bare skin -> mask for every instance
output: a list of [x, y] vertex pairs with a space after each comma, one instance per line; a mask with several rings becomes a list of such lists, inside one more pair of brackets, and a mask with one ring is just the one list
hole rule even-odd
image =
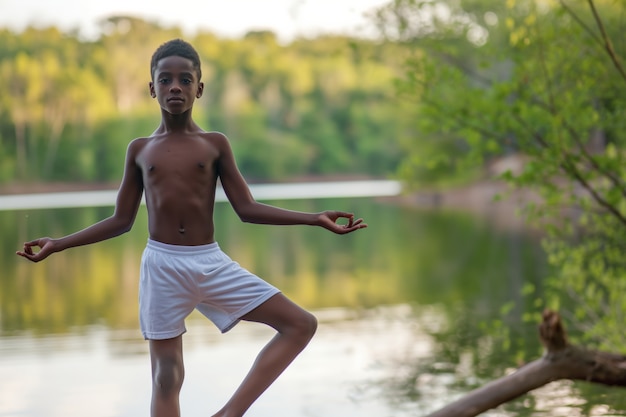
[[[338, 234], [346, 234], [368, 226], [360, 219], [355, 220], [352, 213], [337, 211], [310, 213], [288, 210], [256, 202], [237, 166], [228, 139], [221, 133], [204, 131], [191, 119], [194, 100], [202, 96], [204, 86], [190, 60], [175, 55], [160, 59], [149, 84], [150, 94], [160, 103], [162, 119], [160, 125], [150, 137], [134, 139], [128, 146], [123, 177], [118, 193], [113, 215], [76, 233], [57, 239], [44, 237], [24, 243], [23, 249], [15, 254], [37, 263], [54, 253], [73, 247], [90, 244], [114, 237], [129, 231], [134, 223], [142, 196], [145, 192], [150, 239], [169, 244], [195, 246], [214, 242], [213, 212], [218, 178], [235, 211], [242, 221], [256, 224], [319, 226]], [[278, 333], [259, 354], [249, 373], [233, 396], [214, 417], [240, 417], [306, 346], [315, 332], [317, 324], [315, 317], [292, 302], [282, 294], [277, 294], [241, 319], [263, 323], [275, 329]], [[184, 376], [182, 336], [166, 340], [150, 340], [153, 386], [151, 413], [152, 417], [176, 417], [180, 415], [178, 399]], [[342, 218], [347, 219], [343, 225], [337, 222]]]

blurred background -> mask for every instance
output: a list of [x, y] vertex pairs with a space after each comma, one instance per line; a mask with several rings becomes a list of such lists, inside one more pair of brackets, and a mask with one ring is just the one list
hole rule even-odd
[[[137, 323], [137, 269], [147, 236], [145, 208], [141, 208], [133, 231], [117, 239], [60, 253], [35, 266], [13, 255], [25, 239], [69, 234], [111, 215], [112, 205], [92, 202], [92, 192], [112, 192], [120, 183], [126, 146], [135, 137], [149, 135], [161, 120], [158, 105], [148, 94], [150, 56], [161, 43], [180, 36], [194, 45], [201, 56], [205, 92], [194, 108], [194, 118], [204, 129], [222, 131], [230, 138], [240, 169], [250, 184], [298, 184], [304, 192], [318, 182], [350, 196], [351, 185], [371, 180], [372, 192], [357, 197], [271, 198], [265, 201], [296, 210], [346, 209], [365, 219], [369, 229], [341, 237], [308, 228], [282, 228], [241, 224], [227, 202], [216, 203], [217, 240], [227, 253], [318, 316], [321, 326], [310, 347], [248, 413], [252, 416], [422, 416], [543, 354], [535, 329], [544, 307], [559, 310], [574, 343], [624, 354], [624, 319], [626, 280], [626, 136], [625, 4], [612, 0], [390, 0], [272, 0], [190, 1], [178, 4], [162, 1], [55, 2], [0, 0], [0, 304], [0, 417], [146, 416], [150, 397], [149, 357]], [[224, 336], [198, 314], [191, 315], [185, 340], [187, 377], [181, 400], [184, 415], [208, 415], [225, 402], [271, 333], [245, 322]], [[624, 389], [559, 380], [484, 415], [495, 416], [626, 416]], [[403, 191], [379, 194], [374, 188], [379, 180], [394, 180]], [[67, 195], [60, 192], [85, 193], [81, 207], [62, 207]], [[38, 201], [37, 206], [13, 204], [23, 194]]]

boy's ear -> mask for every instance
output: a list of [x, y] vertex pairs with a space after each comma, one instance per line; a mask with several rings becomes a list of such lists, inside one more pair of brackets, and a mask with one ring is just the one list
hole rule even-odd
[[204, 84], [205, 83], [201, 82], [198, 85], [198, 87], [196, 95], [197, 98], [201, 98], [202, 94], [203, 94]]
[[151, 80], [151, 82], [149, 82], [149, 86], [150, 96], [153, 98], [157, 97], [156, 96], [155, 90], [154, 88], [154, 84]]

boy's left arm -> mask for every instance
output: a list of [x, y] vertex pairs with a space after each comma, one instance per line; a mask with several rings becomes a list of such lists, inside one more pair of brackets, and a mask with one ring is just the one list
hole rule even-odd
[[[246, 182], [238, 168], [231, 148], [225, 136], [219, 135], [217, 142], [220, 152], [217, 169], [224, 190], [227, 197], [240, 219], [245, 222], [260, 224], [285, 225], [310, 225], [319, 226], [338, 234], [345, 234], [368, 226], [361, 219], [355, 219], [352, 213], [340, 211], [325, 211], [317, 213], [311, 213], [289, 210], [257, 202], [252, 195]], [[338, 224], [337, 221], [342, 218], [348, 219], [345, 224]]]

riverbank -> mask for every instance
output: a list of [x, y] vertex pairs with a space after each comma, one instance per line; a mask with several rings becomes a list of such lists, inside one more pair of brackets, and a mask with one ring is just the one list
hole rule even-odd
[[[540, 201], [537, 195], [527, 190], [512, 190], [505, 182], [489, 181], [483, 181], [461, 187], [441, 190], [436, 189], [408, 192], [374, 193], [373, 197], [384, 203], [426, 210], [449, 210], [465, 212], [487, 219], [492, 222], [500, 228], [512, 230], [528, 229], [528, 227], [519, 212], [531, 202], [536, 203]], [[48, 193], [70, 193], [89, 192], [93, 194], [98, 192], [107, 193], [107, 200], [114, 201], [114, 194], [120, 185], [116, 183], [79, 183], [53, 182], [51, 183], [13, 183], [0, 186], [0, 197], [5, 196], [12, 198], [22, 195]], [[316, 184], [318, 187], [326, 183], [331, 184], [355, 182], [360, 187], [367, 187], [362, 181], [382, 181], [361, 176], [338, 177], [334, 176], [330, 178], [298, 178], [283, 184], [291, 185], [296, 184]], [[261, 191], [255, 190], [259, 197], [264, 196]], [[250, 186], [255, 187], [260, 186], [251, 181]], [[361, 195], [367, 194], [367, 189], [362, 189]], [[304, 199], [308, 194], [299, 197]], [[260, 185], [261, 189], [268, 185]], [[67, 204], [67, 196], [63, 203]], [[345, 195], [347, 191], [337, 196]], [[314, 194], [314, 190], [308, 190]]]
[[431, 210], [447, 210], [468, 213], [491, 223], [499, 229], [518, 232], [522, 230], [533, 233], [540, 232], [537, 227], [532, 227], [521, 212], [530, 204], [541, 204], [541, 198], [535, 193], [527, 189], [514, 189], [505, 182], [491, 181], [482, 181], [456, 188], [444, 189], [421, 190], [413, 192], [406, 192], [397, 196], [383, 197], [379, 200], [392, 204], [416, 209]]
[[[41, 193], [74, 192], [89, 191], [117, 190], [119, 186], [120, 182], [13, 182], [5, 184], [0, 184], [0, 195], [32, 194]], [[363, 181], [374, 180], [382, 180], [385, 178], [378, 178], [362, 175], [349, 175], [339, 176], [335, 175], [333, 176], [308, 176], [292, 178], [279, 182], [284, 183], [301, 183], [324, 182]], [[268, 183], [264, 181], [248, 180], [249, 184], [253, 184]]]
[[23, 183], [15, 182], [13, 183], [0, 185], [0, 195], [10, 195], [29, 194], [48, 193], [69, 192], [92, 191], [115, 190], [119, 187], [119, 183], [79, 182], [61, 182], [39, 183]]
[[525, 189], [512, 189], [506, 182], [488, 181], [482, 181], [455, 188], [444, 189], [420, 190], [412, 192], [407, 192], [392, 199], [399, 204], [430, 209], [445, 208], [483, 212], [489, 211], [497, 208], [502, 209], [514, 210], [522, 208], [531, 203], [539, 203], [541, 200], [537, 194]]
[[[285, 200], [306, 200], [326, 198], [335, 198], [342, 199], [346, 198], [367, 197], [372, 198], [401, 195], [402, 185], [399, 181], [387, 180], [352, 180], [348, 181], [299, 182], [257, 184], [253, 183], [249, 184], [250, 191], [255, 198], [260, 201]], [[33, 209], [114, 206], [117, 199], [118, 191], [114, 189], [92, 190], [49, 191], [28, 194], [27, 193], [0, 195], [0, 210], [22, 210]], [[222, 188], [218, 187], [215, 197], [215, 202], [228, 202], [226, 195]]]
[[[530, 202], [536, 203], [540, 201], [537, 195], [527, 190], [512, 190], [505, 182], [489, 181], [483, 181], [457, 188], [422, 190], [406, 192], [396, 196], [380, 197], [385, 201], [401, 205], [429, 209], [448, 209], [463, 210], [482, 213], [498, 210], [514, 211], [524, 207]], [[60, 182], [38, 183], [23, 183], [15, 182], [13, 183], [0, 185], [0, 195], [8, 195], [75, 192], [96, 191], [116, 191], [120, 183], [108, 182]], [[375, 181], [384, 179], [361, 176], [333, 176], [331, 177], [306, 177], [288, 180], [280, 183], [329, 183], [358, 181]], [[250, 180], [251, 185], [259, 183]]]

